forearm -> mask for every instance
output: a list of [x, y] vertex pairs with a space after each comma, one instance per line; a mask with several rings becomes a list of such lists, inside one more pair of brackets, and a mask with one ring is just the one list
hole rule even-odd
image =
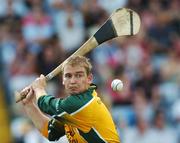
[[33, 104], [29, 105], [26, 106], [25, 109], [27, 115], [32, 121], [35, 126], [41, 133], [42, 134], [46, 137], [48, 137], [48, 123], [50, 120], [50, 118], [43, 114], [37, 106], [37, 104], [36, 106], [33, 102]]
[[43, 89], [37, 89], [35, 92], [37, 102], [38, 100], [41, 96], [47, 95], [47, 92]]
[[51, 141], [55, 141], [59, 139], [61, 137], [65, 135], [64, 124], [60, 122], [55, 119], [52, 118], [52, 119], [49, 118], [41, 112], [39, 108], [33, 103], [34, 104], [30, 104], [25, 106], [25, 110], [27, 114], [27, 116], [31, 119], [35, 126], [40, 132], [41, 134], [49, 140]]

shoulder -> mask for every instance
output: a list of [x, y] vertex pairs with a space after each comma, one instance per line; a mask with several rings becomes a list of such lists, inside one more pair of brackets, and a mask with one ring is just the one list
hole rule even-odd
[[86, 106], [92, 101], [94, 96], [93, 97], [93, 93], [94, 89], [88, 89], [87, 91], [80, 94], [73, 95], [69, 96], [63, 100], [62, 105], [62, 106], [67, 113], [71, 114], [84, 107], [85, 106]]

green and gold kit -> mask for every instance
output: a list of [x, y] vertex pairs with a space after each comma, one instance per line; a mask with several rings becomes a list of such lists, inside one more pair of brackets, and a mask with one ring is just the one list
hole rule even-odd
[[[94, 86], [91, 86], [86, 92], [69, 96], [68, 97], [63, 99], [57, 98], [54, 97], [49, 95], [43, 96], [38, 99], [38, 105], [41, 110], [43, 112], [53, 116], [55, 120], [57, 120], [63, 127], [65, 133], [70, 143], [120, 143], [120, 142], [117, 131], [115, 127], [115, 125], [109, 112], [99, 97], [98, 97]], [[52, 126], [54, 125], [50, 125], [50, 127]]]

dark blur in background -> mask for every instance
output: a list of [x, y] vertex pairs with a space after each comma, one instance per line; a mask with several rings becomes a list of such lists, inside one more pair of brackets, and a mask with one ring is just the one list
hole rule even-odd
[[[48, 141], [41, 136], [26, 117], [20, 104], [15, 104], [14, 99], [14, 91], [22, 89], [42, 73], [46, 75], [84, 43], [93, 34], [115, 9], [123, 7], [130, 8], [137, 12], [140, 16], [142, 22], [140, 31], [137, 36], [121, 37], [105, 43], [100, 46], [87, 55], [93, 63], [94, 83], [98, 85], [98, 89], [101, 97], [111, 112], [121, 138], [122, 143], [180, 143], [180, 0], [0, 0], [0, 143], [48, 143]], [[48, 92], [54, 96], [59, 97], [64, 97], [64, 93], [61, 81], [61, 77], [59, 76], [50, 81], [47, 88]], [[111, 90], [110, 86], [111, 81], [116, 78], [122, 79], [124, 86], [123, 91], [118, 93]]]

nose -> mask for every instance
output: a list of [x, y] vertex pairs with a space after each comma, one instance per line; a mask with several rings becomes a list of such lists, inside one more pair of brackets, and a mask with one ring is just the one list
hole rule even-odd
[[72, 84], [77, 82], [77, 78], [74, 76], [72, 76], [71, 80], [70, 78], [70, 83], [72, 83]]

